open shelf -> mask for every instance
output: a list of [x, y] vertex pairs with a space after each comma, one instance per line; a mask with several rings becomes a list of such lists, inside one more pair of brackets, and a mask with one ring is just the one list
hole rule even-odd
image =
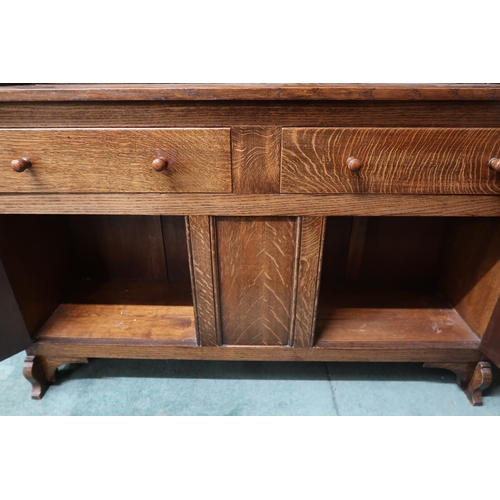
[[500, 222], [498, 218], [384, 217], [329, 217], [327, 223], [314, 346], [318, 348], [401, 349], [422, 350], [429, 349], [478, 350], [499, 294], [500, 284]]
[[184, 217], [131, 216], [1, 215], [0, 220], [0, 238], [5, 234], [1, 247], [3, 264], [32, 339], [38, 343], [129, 344], [196, 346], [197, 340]]
[[447, 347], [452, 344], [461, 345], [466, 349], [477, 348], [480, 341], [478, 337], [451, 305], [439, 290], [430, 287], [410, 289], [395, 289], [376, 287], [349, 286], [335, 292], [331, 292], [322, 296], [319, 304], [317, 322], [317, 347], [350, 346], [355, 345], [366, 348], [375, 346], [384, 347], [396, 345], [414, 348]]
[[85, 279], [72, 295], [71, 299], [59, 306], [54, 313], [38, 332], [37, 340], [41, 341], [77, 339], [105, 340], [110, 341], [121, 339], [149, 340], [178, 345], [196, 345], [196, 331], [190, 285], [182, 282], [155, 282], [124, 280], [116, 280], [105, 282]]

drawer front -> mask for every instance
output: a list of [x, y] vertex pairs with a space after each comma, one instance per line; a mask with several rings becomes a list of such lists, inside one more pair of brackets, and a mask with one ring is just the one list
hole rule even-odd
[[[98, 193], [103, 192], [181, 192], [204, 193], [211, 192], [226, 193], [232, 191], [231, 178], [230, 130], [226, 128], [211, 129], [62, 129], [0, 130], [0, 192]], [[22, 172], [12, 169], [11, 161], [28, 159], [30, 163]], [[163, 170], [155, 170], [152, 163], [158, 159], [167, 159], [167, 165], [158, 160], [154, 165], [158, 169], [164, 166]]]
[[[281, 193], [329, 193], [438, 194], [500, 194], [500, 173], [487, 165], [492, 158], [500, 158], [500, 129], [378, 128], [283, 128]], [[354, 159], [351, 163], [352, 171], [348, 165], [348, 159]]]

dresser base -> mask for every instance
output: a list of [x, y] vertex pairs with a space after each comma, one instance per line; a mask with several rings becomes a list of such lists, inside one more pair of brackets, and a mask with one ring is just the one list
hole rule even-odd
[[41, 399], [50, 385], [55, 381], [55, 373], [58, 367], [71, 363], [87, 363], [89, 358], [158, 359], [217, 360], [252, 361], [303, 361], [334, 362], [424, 362], [424, 367], [448, 369], [456, 373], [458, 383], [473, 406], [482, 405], [482, 392], [491, 384], [492, 378], [490, 363], [482, 360], [482, 354], [477, 350], [464, 348], [458, 345], [442, 349], [431, 348], [427, 349], [405, 346], [394, 348], [385, 347], [374, 349], [358, 347], [330, 348], [303, 348], [248, 346], [192, 347], [165, 345], [160, 342], [140, 343], [133, 341], [123, 342], [119, 345], [108, 341], [104, 343], [93, 340], [81, 341], [60, 343], [42, 342], [34, 343], [27, 352], [23, 371], [24, 375], [32, 385], [32, 399]]
[[27, 349], [24, 373], [33, 386], [33, 399], [42, 398], [61, 364], [86, 362], [90, 358], [326, 362], [412, 362], [452, 370], [473, 406], [481, 403], [482, 392], [492, 380], [488, 359], [500, 366], [500, 85], [104, 85], [8, 85], [0, 88], [0, 361]]

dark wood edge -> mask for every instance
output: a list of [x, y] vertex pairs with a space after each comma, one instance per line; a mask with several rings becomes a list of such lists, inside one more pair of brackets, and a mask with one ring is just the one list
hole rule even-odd
[[0, 101], [110, 101], [134, 101], [209, 100], [500, 100], [500, 84], [67, 84], [51, 85], [33, 84], [35, 85], [0, 86]]
[[294, 222], [295, 228], [295, 245], [294, 249], [293, 272], [291, 291], [290, 315], [289, 322], [289, 333], [288, 346], [294, 346], [296, 341], [296, 334], [295, 330], [297, 317], [297, 304], [299, 289], [299, 280], [301, 249], [301, 245], [303, 226], [303, 217], [296, 217]]
[[320, 287], [321, 283], [323, 260], [323, 255], [325, 243], [327, 221], [326, 217], [322, 217], [322, 224], [320, 244], [318, 260], [318, 264], [316, 272], [316, 285], [314, 305], [314, 311], [311, 323], [311, 343], [309, 347], [313, 347], [316, 341], [316, 330], [318, 311], [319, 305]]
[[151, 193], [147, 194], [124, 193], [120, 194], [0, 194], [0, 214], [66, 214], [77, 215], [81, 214], [96, 215], [198, 215], [229, 216], [328, 216], [338, 215], [365, 216], [367, 212], [372, 216], [454, 216], [500, 216], [500, 195], [386, 195], [343, 194], [335, 195], [289, 194], [285, 195], [179, 194]]
[[170, 359], [256, 361], [313, 361], [328, 362], [332, 361], [397, 362], [476, 362], [482, 359], [482, 355], [477, 349], [457, 348], [450, 347], [441, 349], [433, 347], [428, 349], [406, 348], [390, 349], [386, 348], [372, 349], [356, 349], [351, 347], [335, 349], [303, 348], [258, 346], [185, 347], [154, 345], [93, 344], [88, 342], [82, 342], [73, 344], [65, 343], [40, 342], [32, 345], [27, 352], [31, 355], [66, 357], [140, 359]]
[[210, 253], [211, 255], [213, 292], [214, 310], [215, 325], [216, 333], [215, 331], [216, 345], [221, 346], [223, 341], [222, 336], [222, 322], [221, 305], [220, 286], [219, 263], [218, 245], [217, 226], [215, 217], [209, 217], [210, 245], [211, 249]]
[[197, 293], [196, 289], [195, 270], [193, 258], [192, 240], [190, 222], [188, 216], [185, 216], [184, 219], [186, 231], [186, 238], [190, 279], [192, 294], [195, 321], [196, 339], [195, 345], [200, 347], [199, 321], [198, 314]]
[[[388, 350], [411, 349], [413, 350], [434, 348], [439, 349], [468, 349], [479, 350], [480, 344], [479, 338], [477, 341], [455, 342], [423, 342], [421, 341], [409, 342], [402, 341], [398, 342], [391, 341], [377, 342], [359, 342], [355, 341], [349, 342], [318, 342], [311, 348], [320, 350], [329, 349], [370, 349], [374, 350], [381, 349]], [[194, 341], [182, 341], [166, 339], [163, 340], [159, 339], [149, 340], [129, 338], [77, 338], [45, 337], [39, 336], [32, 345], [33, 346], [44, 344], [92, 345], [120, 345], [142, 347], [171, 346], [186, 348], [198, 348], [206, 346], [200, 346]], [[288, 349], [303, 349], [301, 348], [295, 348], [289, 345], [278, 346], [260, 345], [219, 345], [223, 349], [275, 349], [279, 350]]]

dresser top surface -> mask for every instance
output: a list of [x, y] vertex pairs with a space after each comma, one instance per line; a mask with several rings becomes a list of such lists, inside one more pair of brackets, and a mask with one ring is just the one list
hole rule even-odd
[[0, 102], [47, 101], [163, 101], [264, 100], [289, 100], [376, 101], [423, 101], [500, 100], [500, 84], [28, 84], [29, 85], [0, 85]]

